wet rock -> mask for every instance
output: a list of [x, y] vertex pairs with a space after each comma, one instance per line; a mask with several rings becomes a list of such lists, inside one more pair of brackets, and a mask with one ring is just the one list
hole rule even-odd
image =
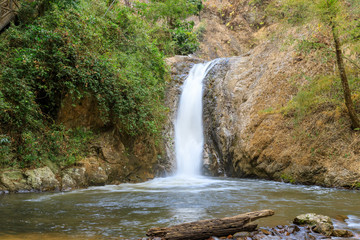
[[341, 222], [345, 222], [346, 219], [348, 219], [348, 216], [344, 215], [338, 215], [334, 217], [336, 218], [335, 219]]
[[233, 239], [240, 240], [246, 240], [244, 239], [255, 240], [263, 239], [272, 240], [284, 240], [282, 239], [291, 240], [295, 240], [299, 239], [306, 240], [311, 240], [330, 239], [330, 236], [326, 236], [322, 234], [314, 232], [308, 225], [302, 226], [291, 225], [289, 226], [285, 225], [281, 225], [273, 228], [263, 227], [256, 231], [246, 234], [241, 234], [237, 235], [235, 234]]
[[60, 184], [58, 180], [56, 178], [54, 174], [49, 167], [44, 167], [42, 168], [41, 168], [30, 170], [25, 171], [25, 175], [27, 176], [27, 181], [28, 185], [30, 185], [32, 189], [39, 191], [48, 191], [59, 190], [60, 188]]
[[85, 175], [85, 168], [83, 167], [71, 167], [73, 168], [69, 168], [63, 171], [62, 184], [62, 189], [63, 191], [67, 191], [76, 188], [83, 187], [87, 186], [87, 183]]
[[325, 222], [319, 222], [321, 223], [317, 223], [315, 227], [313, 228], [314, 232], [315, 232], [326, 235], [326, 236], [330, 236], [332, 233], [334, 228], [333, 225]]
[[292, 225], [288, 227], [287, 230], [290, 234], [295, 233], [300, 231], [300, 228], [299, 227], [295, 225]]
[[8, 193], [8, 191], [6, 187], [0, 184], [0, 194]]
[[298, 216], [293, 220], [294, 224], [303, 225], [308, 225], [312, 227], [315, 232], [323, 234], [327, 236], [330, 236], [334, 228], [333, 224], [330, 218], [330, 217], [313, 213], [306, 213], [308, 214], [303, 214]]
[[266, 235], [271, 235], [271, 232], [265, 229], [260, 229], [262, 233], [264, 233]]
[[330, 217], [313, 213], [306, 213], [308, 214], [303, 214], [296, 217], [293, 221], [294, 224], [301, 225], [306, 225], [315, 226], [317, 223], [322, 222], [326, 222], [332, 224]]
[[342, 229], [335, 229], [334, 231], [333, 229], [331, 236], [338, 237], [353, 237], [354, 235], [351, 231]]
[[77, 186], [76, 182], [67, 174], [65, 174], [62, 178], [61, 190], [64, 191], [69, 191]]
[[238, 232], [234, 234], [233, 237], [236, 238], [244, 238], [252, 236], [251, 235], [251, 233], [247, 232]]
[[85, 171], [85, 176], [88, 184], [91, 185], [98, 186], [105, 185], [105, 184], [108, 179], [108, 175], [107, 175], [105, 170], [101, 163], [94, 157], [90, 157], [88, 158], [83, 160], [82, 163], [84, 165]]
[[151, 240], [162, 240], [162, 238], [158, 237], [156, 237]]
[[28, 184], [23, 174], [20, 170], [10, 170], [6, 171], [3, 171], [0, 175], [0, 180], [4, 188], [2, 191], [5, 192], [7, 191], [12, 192], [18, 192], [29, 191], [32, 189], [31, 188]]

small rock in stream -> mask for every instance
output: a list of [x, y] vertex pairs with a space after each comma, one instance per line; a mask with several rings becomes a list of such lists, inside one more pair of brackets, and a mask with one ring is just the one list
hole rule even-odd
[[346, 218], [347, 219], [349, 218], [345, 215], [338, 215], [334, 218], [337, 220], [341, 222], [345, 222]]
[[294, 219], [293, 223], [299, 225], [308, 225], [312, 227], [315, 233], [316, 232], [327, 236], [331, 235], [334, 228], [333, 224], [330, 218], [330, 217], [313, 213], [306, 213], [308, 214], [303, 214], [298, 216]]
[[336, 229], [332, 232], [331, 236], [338, 237], [353, 237], [354, 235], [351, 231], [342, 229]]

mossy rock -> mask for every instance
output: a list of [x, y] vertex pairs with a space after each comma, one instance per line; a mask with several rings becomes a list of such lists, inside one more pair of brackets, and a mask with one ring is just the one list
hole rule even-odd
[[330, 217], [313, 213], [306, 213], [308, 214], [303, 214], [298, 216], [294, 219], [293, 223], [299, 225], [308, 225], [312, 227], [314, 231], [324, 235], [329, 236], [332, 234], [334, 227]]
[[22, 171], [17, 169], [13, 169], [15, 170], [7, 170], [0, 173], [0, 181], [2, 184], [8, 191], [13, 192], [29, 191], [32, 189], [31, 188], [27, 183]]

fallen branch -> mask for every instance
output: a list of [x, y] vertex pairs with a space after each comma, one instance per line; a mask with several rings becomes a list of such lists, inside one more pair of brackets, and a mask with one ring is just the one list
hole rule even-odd
[[169, 227], [161, 228], [155, 228], [149, 229], [146, 235], [149, 237], [159, 237], [163, 239], [170, 240], [181, 240], [185, 239], [190, 240], [197, 240], [204, 239], [208, 238], [212, 236], [225, 236], [233, 234], [237, 232], [244, 231], [254, 231], [258, 225], [251, 223], [255, 220], [261, 218], [274, 215], [274, 211], [270, 210], [262, 210], [260, 211], [251, 212], [230, 217], [215, 219], [197, 221], [195, 222], [185, 223]]

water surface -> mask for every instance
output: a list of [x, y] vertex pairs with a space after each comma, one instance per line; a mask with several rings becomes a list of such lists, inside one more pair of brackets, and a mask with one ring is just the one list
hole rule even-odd
[[137, 184], [126, 184], [97, 187], [63, 193], [43, 193], [13, 194], [0, 196], [0, 239], [38, 239], [40, 234], [43, 239], [68, 239], [72, 237], [77, 238], [100, 239], [139, 238], [144, 236], [147, 229], [203, 219], [216, 218], [230, 216], [246, 212], [272, 208], [275, 212], [274, 216], [258, 220], [261, 226], [274, 226], [280, 224], [289, 224], [294, 217], [302, 213], [313, 212], [326, 215], [334, 218], [338, 215], [344, 215], [349, 216], [349, 221], [344, 226], [360, 234], [360, 193], [356, 191], [340, 190], [289, 184], [269, 181], [242, 179], [218, 178], [193, 178], [186, 179], [173, 177], [153, 180], [148, 182]]

